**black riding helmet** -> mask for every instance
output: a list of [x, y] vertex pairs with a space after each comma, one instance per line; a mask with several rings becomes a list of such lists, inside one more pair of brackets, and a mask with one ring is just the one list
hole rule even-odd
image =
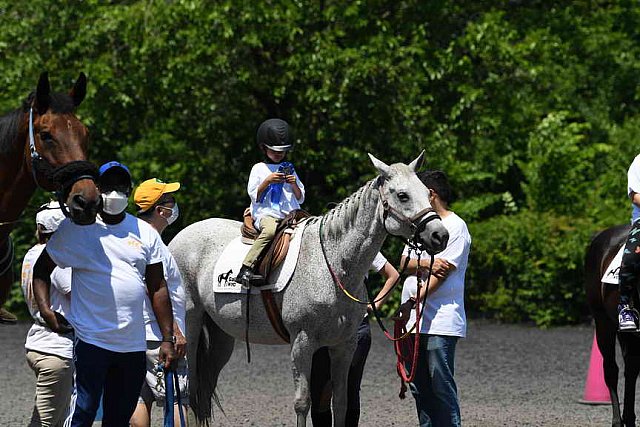
[[288, 124], [284, 120], [278, 119], [268, 119], [259, 126], [257, 133], [257, 143], [260, 149], [264, 151], [265, 147], [277, 152], [286, 152], [292, 150], [294, 145], [291, 137]]

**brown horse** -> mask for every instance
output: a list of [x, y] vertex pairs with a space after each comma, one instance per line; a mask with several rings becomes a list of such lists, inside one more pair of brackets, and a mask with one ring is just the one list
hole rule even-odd
[[[617, 309], [619, 294], [617, 285], [602, 283], [601, 280], [609, 264], [625, 241], [630, 230], [630, 225], [620, 225], [600, 232], [592, 240], [587, 252], [585, 262], [585, 286], [587, 302], [595, 320], [597, 344], [603, 357], [603, 364], [605, 380], [611, 398], [613, 414], [612, 425], [616, 427], [627, 426], [635, 426], [635, 390], [637, 377], [640, 372], [640, 337], [635, 333], [617, 333]], [[624, 361], [625, 388], [624, 393], [624, 409], [621, 417], [619, 399], [617, 392], [618, 370], [615, 354], [616, 336], [618, 337]], [[634, 297], [634, 306], [639, 307], [637, 293]]]
[[[21, 214], [38, 186], [47, 191], [56, 191], [59, 200], [66, 203], [65, 212], [77, 224], [92, 224], [101, 205], [101, 198], [94, 181], [97, 177], [96, 167], [87, 160], [88, 130], [73, 113], [86, 95], [86, 77], [82, 72], [69, 94], [51, 93], [47, 72], [41, 74], [36, 91], [30, 94], [21, 107], [0, 118], [0, 307], [6, 302], [13, 279], [12, 269], [13, 247], [9, 234], [20, 218]], [[0, 308], [0, 324], [15, 322], [15, 316]]]

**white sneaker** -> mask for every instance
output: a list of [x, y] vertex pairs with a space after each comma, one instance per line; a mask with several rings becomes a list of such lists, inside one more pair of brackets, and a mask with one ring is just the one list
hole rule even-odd
[[638, 330], [638, 315], [637, 311], [627, 306], [623, 306], [620, 310], [619, 315], [619, 325], [618, 329], [622, 332], [634, 331]]

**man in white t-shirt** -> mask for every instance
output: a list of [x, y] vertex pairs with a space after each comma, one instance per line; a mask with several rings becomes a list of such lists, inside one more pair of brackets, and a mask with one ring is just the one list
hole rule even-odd
[[50, 309], [49, 292], [50, 275], [55, 267], [72, 268], [72, 302], [69, 318], [76, 335], [74, 351], [77, 391], [77, 399], [71, 423], [72, 427], [90, 426], [94, 420], [102, 396], [103, 402], [103, 425], [127, 426], [134, 411], [145, 374], [145, 357], [146, 343], [143, 310], [146, 287], [162, 333], [160, 361], [169, 367], [175, 359], [172, 310], [163, 271], [161, 252], [163, 244], [157, 232], [147, 223], [125, 212], [132, 186], [130, 173], [125, 166], [117, 162], [108, 162], [100, 168], [99, 186], [103, 200], [102, 212], [94, 224], [80, 226], [65, 218], [34, 266], [34, 291], [42, 317], [53, 331], [60, 330], [59, 320]]
[[[176, 338], [175, 349], [178, 359], [176, 369], [182, 407], [174, 409], [174, 425], [180, 425], [180, 410], [183, 411], [184, 419], [187, 420], [188, 396], [186, 349], [185, 327], [186, 303], [184, 286], [175, 260], [167, 246], [163, 244], [162, 251], [162, 261], [164, 268], [164, 275], [170, 295], [174, 318], [174, 331]], [[146, 427], [150, 426], [152, 407], [154, 401], [160, 406], [164, 406], [166, 395], [163, 382], [158, 383], [162, 376], [157, 375], [158, 352], [162, 339], [162, 335], [157, 321], [151, 309], [150, 301], [146, 297], [144, 310], [147, 346], [146, 355], [147, 370], [145, 381], [142, 386], [136, 409], [130, 421], [131, 427]], [[179, 182], [167, 183], [153, 178], [142, 182], [134, 192], [134, 200], [139, 218], [147, 222], [161, 235], [166, 228], [177, 220], [180, 212], [174, 194], [180, 187]], [[172, 390], [175, 405], [178, 405], [176, 393]]]
[[[426, 303], [419, 327], [420, 339], [417, 371], [414, 380], [410, 385], [416, 404], [420, 426], [460, 426], [460, 412], [456, 384], [454, 378], [454, 359], [457, 340], [466, 335], [466, 319], [464, 305], [464, 282], [471, 242], [471, 238], [465, 222], [448, 207], [451, 195], [451, 189], [446, 175], [440, 171], [427, 171], [417, 175], [430, 191], [430, 201], [450, 235], [447, 246], [434, 262], [434, 274], [430, 279], [428, 293], [425, 285], [417, 296], [417, 275], [409, 276], [404, 283], [399, 318], [408, 321], [406, 327], [408, 331], [416, 322], [414, 306], [417, 300], [423, 302], [426, 294]], [[406, 246], [401, 261], [403, 266], [407, 256], [411, 258], [407, 266], [407, 272], [425, 271], [430, 265], [430, 256], [423, 252], [418, 263], [417, 254], [410, 253]], [[406, 370], [411, 372], [411, 360], [406, 363]]]
[[[48, 328], [41, 316], [34, 298], [32, 282], [33, 266], [44, 249], [46, 243], [65, 217], [57, 201], [42, 205], [36, 216], [36, 235], [39, 242], [25, 254], [22, 265], [22, 290], [30, 313], [35, 322], [27, 333], [25, 345], [27, 363], [36, 375], [36, 392], [34, 408], [29, 426], [57, 426], [62, 424], [68, 414], [73, 387], [73, 332], [57, 333]], [[63, 316], [70, 312], [71, 269], [55, 268], [51, 276], [51, 286], [50, 291], [51, 309]]]

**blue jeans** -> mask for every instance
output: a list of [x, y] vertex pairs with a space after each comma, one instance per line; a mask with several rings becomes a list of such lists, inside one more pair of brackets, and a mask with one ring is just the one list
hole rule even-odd
[[[418, 365], [414, 380], [409, 386], [415, 399], [420, 427], [444, 427], [453, 426], [457, 427], [461, 425], [459, 405], [457, 395], [457, 389], [454, 377], [454, 368], [455, 346], [459, 337], [421, 334], [419, 346]], [[406, 368], [409, 373], [411, 371], [411, 360], [406, 363]]]
[[137, 404], [139, 394], [146, 372], [145, 351], [122, 353], [107, 350], [77, 339], [74, 349], [76, 375], [77, 395], [76, 404], [71, 423], [71, 427], [92, 427], [101, 398], [104, 394], [102, 427], [114, 427], [127, 426]]

